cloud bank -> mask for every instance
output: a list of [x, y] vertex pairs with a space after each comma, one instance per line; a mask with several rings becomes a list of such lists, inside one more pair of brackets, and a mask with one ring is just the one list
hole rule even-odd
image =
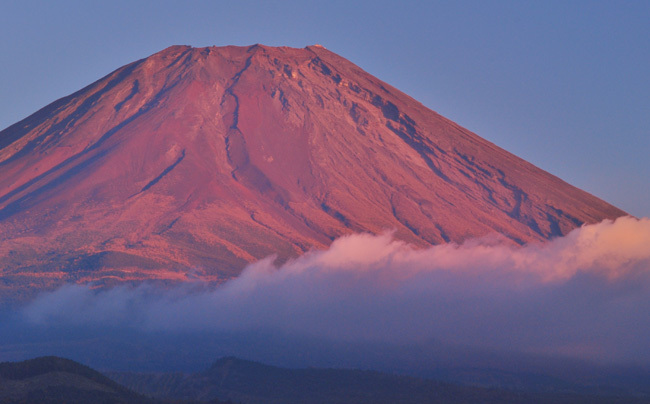
[[38, 325], [59, 324], [75, 326], [114, 326], [158, 332], [191, 331], [247, 332], [260, 330], [354, 342], [421, 343], [434, 340], [451, 344], [512, 352], [569, 356], [605, 362], [630, 362], [650, 364], [650, 251], [650, 220], [626, 217], [576, 229], [566, 236], [546, 243], [517, 247], [489, 239], [472, 240], [461, 245], [449, 244], [417, 249], [386, 234], [378, 236], [360, 234], [343, 237], [335, 241], [328, 250], [311, 252], [275, 268], [272, 256], [248, 266], [239, 277], [218, 287], [209, 289], [199, 284], [189, 284], [166, 291], [146, 284], [136, 288], [122, 287], [97, 291], [88, 286], [70, 285], [39, 297], [21, 311], [30, 323]]

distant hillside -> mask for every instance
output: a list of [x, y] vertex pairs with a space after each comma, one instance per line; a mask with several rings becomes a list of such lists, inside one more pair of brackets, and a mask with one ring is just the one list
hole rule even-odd
[[173, 373], [111, 373], [110, 378], [88, 367], [71, 360], [50, 356], [14, 363], [0, 363], [0, 404], [51, 404], [55, 403], [78, 404], [195, 404], [200, 403], [223, 404], [230, 403], [253, 404], [340, 404], [371, 403], [375, 404], [466, 403], [546, 403], [633, 404], [650, 403], [650, 398], [642, 397], [541, 393], [463, 386], [436, 381], [363, 370], [329, 369], [286, 369], [230, 357], [221, 359], [205, 371], [193, 374]]
[[616, 397], [568, 394], [534, 393], [496, 389], [461, 386], [436, 381], [361, 370], [327, 369], [286, 369], [233, 358], [224, 358], [219, 360], [208, 370], [194, 374], [170, 373], [143, 374], [127, 373], [110, 374], [118, 381], [140, 393], [162, 398], [205, 400], [214, 399], [229, 400], [246, 404], [281, 404], [389, 403], [393, 404], [426, 403], [650, 403], [650, 398]]
[[[121, 404], [191, 404], [196, 402], [190, 401], [172, 401], [156, 399], [151, 399], [136, 393], [119, 384], [102, 374], [88, 367], [71, 360], [52, 356], [47, 356], [15, 363], [9, 362], [0, 363], [0, 404]], [[217, 400], [211, 400], [210, 404], [227, 404]]]
[[0, 364], [0, 403], [66, 403], [70, 404], [95, 403], [154, 403], [144, 397], [131, 391], [98, 372], [92, 369], [71, 360], [55, 357], [43, 357], [16, 363], [5, 362]]

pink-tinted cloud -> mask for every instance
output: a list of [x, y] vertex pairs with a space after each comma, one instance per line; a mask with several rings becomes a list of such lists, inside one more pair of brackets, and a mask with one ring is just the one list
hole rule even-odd
[[517, 247], [489, 239], [472, 240], [462, 245], [448, 244], [420, 250], [395, 239], [390, 235], [351, 235], [336, 240], [328, 250], [310, 252], [277, 268], [269, 258], [248, 266], [239, 277], [215, 289], [189, 284], [170, 290], [162, 290], [149, 285], [133, 288], [120, 287], [97, 292], [86, 286], [71, 285], [42, 296], [25, 308], [24, 313], [33, 323], [128, 326], [150, 330], [221, 330], [225, 331], [276, 330], [289, 334], [317, 336], [346, 341], [418, 342], [433, 339], [460, 345], [515, 352], [555, 354], [605, 361], [632, 361], [650, 363], [650, 247], [650, 220], [626, 217], [576, 229], [567, 236], [546, 243]]

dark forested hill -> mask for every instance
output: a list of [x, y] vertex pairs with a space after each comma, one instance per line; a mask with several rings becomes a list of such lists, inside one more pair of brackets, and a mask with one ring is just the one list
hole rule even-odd
[[67, 359], [55, 357], [43, 357], [15, 363], [0, 363], [0, 404], [16, 403], [21, 404], [61, 403], [72, 404], [173, 404], [209, 403], [216, 404], [234, 403], [249, 404], [347, 404], [362, 403], [385, 404], [456, 403], [603, 403], [650, 403], [650, 397], [614, 396], [522, 391], [464, 386], [430, 380], [363, 370], [337, 369], [286, 369], [233, 358], [222, 358], [207, 370], [193, 374], [173, 373], [109, 373], [110, 378], [88, 367]]
[[0, 403], [84, 403], [154, 403], [142, 396], [131, 391], [98, 372], [90, 368], [70, 360], [56, 357], [43, 357], [16, 363], [0, 363]]
[[[0, 363], [0, 404], [141, 404], [191, 404], [192, 401], [179, 401], [173, 400], [151, 399], [134, 392], [119, 384], [102, 374], [88, 367], [71, 360], [57, 357], [49, 356], [18, 362], [6, 362]], [[210, 404], [227, 404], [217, 400], [210, 400]]]

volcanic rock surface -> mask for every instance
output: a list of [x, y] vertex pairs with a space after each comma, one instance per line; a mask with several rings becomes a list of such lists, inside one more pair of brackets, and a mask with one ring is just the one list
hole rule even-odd
[[0, 133], [0, 289], [49, 288], [65, 282], [96, 282], [100, 285], [149, 279], [172, 281], [197, 278], [218, 282], [238, 274], [246, 264], [275, 253], [282, 260], [328, 246], [335, 238], [349, 233], [395, 231], [395, 237], [421, 247], [496, 233], [518, 244], [541, 241], [563, 235], [578, 226], [626, 214], [620, 210], [505, 151], [447, 119], [341, 57], [318, 45], [300, 49], [256, 45], [200, 48], [174, 46], [123, 67], [78, 92], [57, 101]]

